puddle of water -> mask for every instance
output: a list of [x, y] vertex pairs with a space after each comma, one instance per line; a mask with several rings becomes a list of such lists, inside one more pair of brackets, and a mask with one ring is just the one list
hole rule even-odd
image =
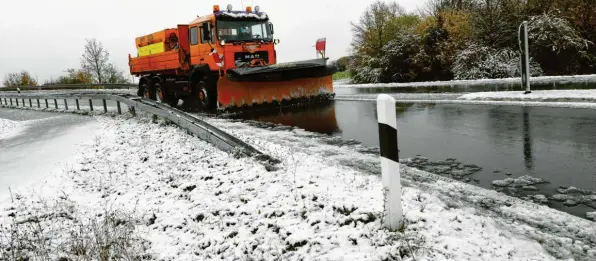
[[[429, 160], [420, 166], [439, 170], [454, 166], [445, 173], [456, 171], [462, 180], [469, 178], [468, 182], [487, 188], [495, 189], [491, 182], [508, 178], [518, 178], [526, 175], [547, 180], [549, 184], [537, 184], [532, 188], [511, 190], [501, 189], [504, 193], [521, 197], [529, 195], [541, 194], [549, 196], [558, 194], [559, 186], [571, 186], [596, 192], [596, 115], [593, 110], [577, 109], [506, 106], [488, 106], [445, 104], [397, 104], [397, 112], [400, 158], [410, 158], [420, 154]], [[300, 127], [311, 131], [340, 136], [345, 140], [356, 140], [366, 146], [377, 147], [379, 143], [378, 136], [376, 106], [375, 102], [346, 102], [343, 101], [320, 107], [267, 115], [245, 115], [241, 118]], [[586, 211], [595, 211], [585, 205], [570, 207], [551, 199], [550, 206], [584, 218]], [[468, 176], [458, 172], [470, 170], [474, 173]]]

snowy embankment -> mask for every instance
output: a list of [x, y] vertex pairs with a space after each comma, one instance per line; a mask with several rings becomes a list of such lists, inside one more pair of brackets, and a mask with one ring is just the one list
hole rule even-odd
[[522, 91], [485, 92], [468, 93], [457, 98], [461, 100], [481, 100], [504, 101], [530, 101], [553, 102], [596, 102], [596, 90], [537, 90], [527, 94]]
[[[107, 209], [120, 208], [134, 212], [140, 219], [136, 226], [138, 235], [149, 242], [137, 244], [146, 246], [145, 256], [153, 260], [208, 260], [212, 259], [257, 260], [285, 259], [360, 260], [413, 260], [413, 256], [418, 260], [555, 260], [559, 258], [590, 260], [596, 259], [596, 227], [594, 223], [548, 208], [461, 183], [442, 179], [431, 174], [408, 168], [403, 169], [403, 200], [406, 223], [401, 232], [390, 232], [381, 228], [383, 203], [378, 157], [369, 152], [374, 151], [334, 137], [328, 137], [291, 128], [265, 128], [251, 126], [245, 123], [216, 120], [209, 121], [282, 161], [278, 170], [269, 171], [251, 159], [233, 157], [175, 127], [152, 124], [136, 119], [128, 120], [98, 117], [104, 127], [93, 143], [87, 144], [72, 164], [29, 189], [23, 190], [2, 208], [0, 219], [5, 224], [15, 219], [25, 224], [34, 220], [58, 230], [46, 232], [55, 234], [70, 232], [78, 226], [68, 226], [75, 215], [96, 216]], [[52, 206], [60, 206], [60, 213], [52, 212]], [[36, 208], [25, 202], [37, 202]]]
[[[429, 94], [409, 93], [405, 94], [399, 93], [389, 93], [398, 103], [420, 103], [443, 104], [493, 105], [516, 106], [541, 107], [570, 108], [585, 109], [596, 109], [596, 90], [537, 90], [527, 94], [522, 91], [482, 92], [467, 93], [462, 95], [455, 93], [433, 93]], [[347, 95], [337, 95], [335, 99], [341, 101], [376, 101], [378, 94], [351, 94]]]
[[[475, 105], [484, 105], [507, 106], [515, 106], [538, 107], [568, 108], [581, 109], [596, 109], [596, 102], [550, 102], [528, 101], [519, 101], [497, 100], [496, 101], [490, 100], [474, 100], [452, 99], [447, 100], [431, 99], [426, 100], [416, 99], [396, 99], [396, 103], [406, 103], [439, 104], [452, 104]], [[341, 101], [368, 101], [372, 102], [376, 101], [376, 96], [373, 97], [369, 96], [365, 97], [357, 96], [338, 96], [334, 100]]]
[[[342, 82], [338, 84], [334, 84], [334, 88], [368, 88], [372, 87], [377, 88], [419, 87], [448, 86], [459, 86], [482, 85], [509, 84], [521, 84], [521, 78], [517, 77], [515, 78], [487, 79], [469, 80], [436, 81], [430, 82], [419, 82], [397, 83], [384, 83], [362, 84], [349, 84]], [[530, 77], [530, 84], [548, 84], [555, 83], [559, 84], [576, 83], [596, 83], [596, 74], [589, 75], [556, 76]]]
[[8, 138], [17, 134], [22, 127], [22, 126], [19, 122], [0, 118], [0, 139], [3, 139]]

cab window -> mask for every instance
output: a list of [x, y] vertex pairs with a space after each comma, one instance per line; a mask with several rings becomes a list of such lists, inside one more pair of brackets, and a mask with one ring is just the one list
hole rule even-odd
[[202, 24], [202, 27], [207, 27], [211, 28], [210, 33], [211, 31], [211, 35], [210, 40], [207, 40], [207, 36], [206, 38], [205, 35], [204, 36], [201, 30], [201, 42], [202, 44], [213, 43], [211, 44], [215, 43], [215, 39], [214, 30], [213, 24], [209, 22], [206, 22]]
[[198, 27], [195, 26], [190, 29], [190, 41], [191, 45], [195, 45], [198, 44], [199, 33], [198, 32]]

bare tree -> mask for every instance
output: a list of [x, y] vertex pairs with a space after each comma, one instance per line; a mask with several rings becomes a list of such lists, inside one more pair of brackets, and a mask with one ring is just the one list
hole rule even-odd
[[19, 73], [9, 73], [5, 75], [5, 78], [2, 83], [4, 87], [15, 87], [32, 86], [36, 86], [38, 85], [38, 81], [33, 77], [32, 77], [30, 73], [26, 71], [22, 71]]
[[391, 33], [387, 32], [387, 27], [389, 26], [390, 20], [406, 13], [404, 9], [395, 2], [386, 3], [382, 1], [378, 0], [370, 5], [360, 18], [358, 23], [351, 23], [353, 34], [353, 42], [352, 44], [355, 49], [362, 48], [372, 51], [373, 54], [378, 53], [381, 49], [393, 36]]
[[123, 71], [118, 68], [112, 63], [111, 63], [106, 66], [106, 67], [104, 71], [104, 76], [106, 83], [129, 83], [128, 79], [124, 75], [124, 71]]
[[92, 73], [98, 83], [103, 83], [105, 80], [104, 73], [108, 65], [109, 58], [109, 54], [107, 50], [103, 47], [102, 43], [94, 39], [86, 39], [85, 51], [81, 59], [81, 67], [88, 72]]

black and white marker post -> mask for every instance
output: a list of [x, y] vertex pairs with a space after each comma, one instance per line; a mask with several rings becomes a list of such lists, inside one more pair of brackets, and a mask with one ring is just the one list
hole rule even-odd
[[402, 218], [401, 188], [397, 130], [397, 124], [395, 99], [387, 94], [380, 94], [377, 99], [377, 107], [380, 148], [383, 187], [385, 191], [384, 214], [384, 226], [391, 230], [396, 230], [401, 226]]
[[526, 20], [520, 25], [519, 32], [519, 40], [521, 60], [521, 68], [522, 88], [526, 87], [525, 88], [525, 94], [531, 93], [530, 84], [530, 79], [529, 56], [529, 52], [528, 29], [528, 24]]

